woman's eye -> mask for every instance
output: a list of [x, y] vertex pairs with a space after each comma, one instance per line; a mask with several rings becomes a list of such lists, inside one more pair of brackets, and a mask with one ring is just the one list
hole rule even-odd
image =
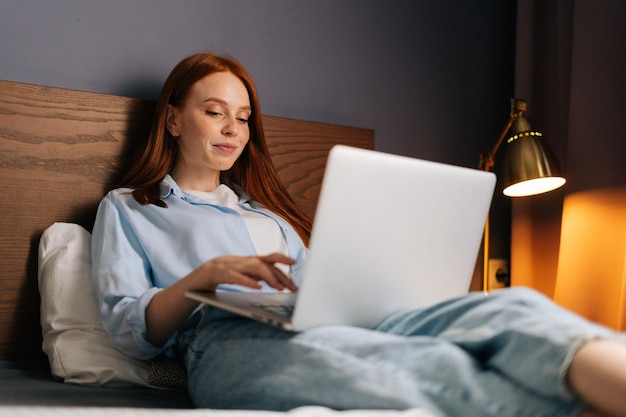
[[225, 114], [222, 110], [218, 109], [205, 109], [205, 114], [206, 114], [213, 117], [224, 117], [225, 115]]
[[248, 124], [249, 120], [250, 119], [244, 118], [237, 118], [238, 121], [243, 124]]

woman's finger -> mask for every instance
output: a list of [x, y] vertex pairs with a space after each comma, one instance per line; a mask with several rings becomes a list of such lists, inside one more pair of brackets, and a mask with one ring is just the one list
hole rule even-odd
[[275, 265], [276, 261], [284, 261], [287, 263], [292, 263], [292, 259], [280, 254], [272, 254], [267, 256], [257, 257], [251, 257], [246, 259], [242, 264], [245, 269], [241, 271], [254, 279], [260, 280], [265, 282], [272, 287], [278, 290], [282, 290], [286, 288], [292, 291], [298, 290], [297, 288], [291, 279], [279, 269]]
[[258, 258], [266, 262], [273, 263], [280, 263], [288, 265], [292, 265], [295, 263], [295, 259], [289, 257], [281, 253], [272, 253], [267, 255], [261, 256]]
[[279, 253], [274, 253], [269, 255], [260, 257], [261, 261], [268, 263], [271, 271], [274, 275], [275, 279], [279, 282], [282, 287], [281, 289], [287, 288], [292, 291], [297, 291], [297, 288], [290, 277], [284, 273], [281, 269], [277, 268], [275, 264], [280, 263], [288, 265], [293, 265], [295, 262], [295, 260], [284, 255]]

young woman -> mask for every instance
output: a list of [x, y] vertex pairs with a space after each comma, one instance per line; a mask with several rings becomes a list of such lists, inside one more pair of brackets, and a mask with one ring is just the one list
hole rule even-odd
[[423, 407], [440, 416], [626, 416], [626, 347], [624, 336], [586, 321], [562, 309], [535, 292], [519, 288], [494, 292], [488, 296], [471, 294], [420, 310], [398, 313], [371, 330], [341, 326], [322, 327], [297, 334], [283, 331], [185, 299], [185, 290], [264, 291], [298, 290], [312, 222], [294, 203], [279, 180], [266, 147], [257, 92], [246, 70], [232, 58], [203, 53], [188, 57], [178, 64], [164, 83], [148, 142], [123, 180], [124, 188], [110, 191], [101, 202], [93, 232], [92, 256], [93, 277], [105, 328], [116, 345], [130, 356], [146, 359], [162, 354], [180, 358], [187, 365], [190, 393], [197, 407], [286, 410], [303, 405], [320, 405], [338, 409]]

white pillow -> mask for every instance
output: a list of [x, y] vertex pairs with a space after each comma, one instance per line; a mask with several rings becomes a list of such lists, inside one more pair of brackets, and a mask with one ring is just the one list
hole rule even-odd
[[118, 387], [133, 385], [152, 386], [147, 382], [153, 367], [150, 362], [138, 360], [129, 357], [114, 347], [105, 332], [101, 323], [98, 305], [93, 290], [91, 279], [90, 233], [79, 225], [66, 223], [55, 223], [43, 232], [39, 246], [39, 263], [38, 280], [41, 297], [41, 321], [43, 337], [43, 350], [48, 356], [52, 374], [68, 383], [87, 385]]

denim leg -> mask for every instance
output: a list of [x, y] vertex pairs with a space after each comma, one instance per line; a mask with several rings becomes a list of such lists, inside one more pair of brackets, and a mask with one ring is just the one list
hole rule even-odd
[[[575, 416], [584, 406], [570, 395], [561, 395], [562, 389], [535, 389], [535, 382], [546, 384], [540, 376], [528, 379], [510, 377], [525, 371], [504, 372], [492, 364], [498, 364], [503, 368], [524, 368], [530, 364], [512, 365], [526, 356], [526, 346], [518, 350], [506, 344], [492, 343], [491, 333], [481, 330], [484, 321], [466, 317], [483, 306], [499, 304], [499, 308], [485, 308], [485, 317], [502, 309], [502, 303], [526, 296], [512, 294], [520, 291], [506, 291], [496, 297], [471, 296], [441, 304], [432, 308], [416, 312], [398, 314], [384, 323], [378, 331], [338, 326], [323, 327], [296, 334], [283, 331], [209, 308], [187, 355], [190, 393], [197, 407], [285, 410], [304, 405], [321, 405], [336, 409], [371, 408], [402, 409], [419, 406], [439, 416], [488, 417]], [[499, 327], [516, 320], [512, 313]], [[537, 358], [549, 359], [544, 353], [531, 356], [533, 361]], [[470, 333], [470, 337], [456, 343], [462, 333]], [[536, 340], [540, 351], [545, 334]], [[534, 363], [533, 368], [541, 368], [546, 364]], [[562, 364], [548, 368], [564, 369]], [[556, 391], [561, 396], [552, 396], [550, 391]], [[563, 384], [562, 378], [555, 378], [558, 384]], [[550, 349], [562, 355], [558, 348]], [[554, 323], [548, 329], [554, 330]]]
[[380, 331], [403, 335], [417, 334], [434, 336], [451, 342], [464, 349], [483, 365], [500, 373], [530, 390], [542, 395], [570, 401], [574, 398], [566, 383], [567, 370], [574, 354], [583, 343], [596, 338], [606, 338], [626, 341], [626, 337], [607, 328], [590, 322], [571, 312], [558, 306], [549, 299], [536, 291], [520, 287], [514, 287], [509, 289], [499, 290], [488, 294], [476, 293], [448, 301], [433, 307], [416, 312], [402, 312], [387, 320], [379, 327]]

